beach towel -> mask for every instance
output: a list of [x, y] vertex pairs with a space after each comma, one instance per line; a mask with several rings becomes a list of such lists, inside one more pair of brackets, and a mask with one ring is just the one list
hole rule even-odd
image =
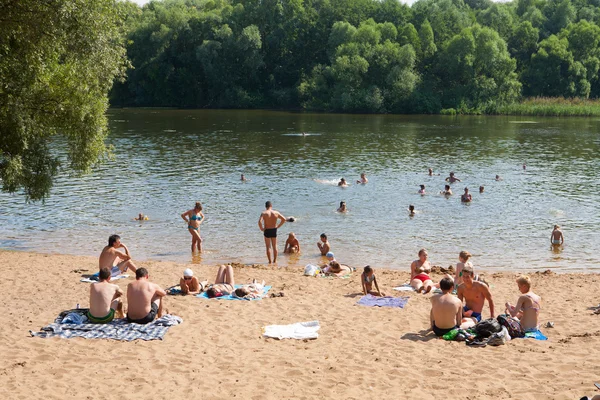
[[[228, 300], [252, 300], [250, 301], [260, 300], [264, 297], [265, 297], [268, 292], [271, 288], [273, 286], [264, 286], [264, 289], [263, 293], [261, 297], [253, 298], [241, 298], [237, 297], [232, 294], [213, 298], [213, 299]], [[202, 298], [206, 299], [211, 300], [208, 296], [206, 292], [202, 292], [202, 293], [196, 295], [196, 297]], [[235, 285], [234, 287], [235, 289], [243, 287], [245, 285]]]
[[[126, 274], [121, 274], [119, 268], [115, 265], [111, 270], [111, 281], [127, 278], [130, 276]], [[100, 281], [99, 280], [99, 272], [96, 272], [96, 273], [88, 277], [84, 278], [81, 279], [80, 282], [92, 283]]]
[[76, 337], [80, 337], [88, 339], [109, 339], [125, 341], [142, 340], [162, 340], [169, 327], [182, 323], [181, 317], [167, 314], [146, 325], [130, 323], [125, 319], [116, 319], [109, 323], [105, 324], [92, 324], [84, 323], [80, 324], [62, 323], [63, 318], [70, 314], [77, 313], [84, 315], [89, 309], [76, 309], [64, 312], [56, 318], [55, 322], [44, 327], [38, 332], [30, 331], [31, 336], [44, 338], [57, 337], [66, 339]]
[[179, 285], [175, 285], [175, 286], [170, 287], [165, 290], [168, 296], [169, 295], [181, 295], [182, 293], [182, 291]]
[[375, 296], [368, 294], [360, 298], [356, 304], [366, 306], [390, 307], [403, 308], [406, 304], [409, 298], [410, 297], [393, 297], [389, 296], [381, 297]]
[[262, 328], [263, 336], [268, 338], [283, 339], [317, 339], [319, 335], [318, 334], [320, 327], [319, 321], [309, 321], [307, 322], [302, 322], [286, 325], [270, 325]]
[[524, 338], [532, 338], [536, 340], [540, 340], [544, 341], [549, 339], [544, 335], [542, 333], [539, 329], [535, 331], [525, 332], [525, 334]]
[[400, 291], [414, 291], [414, 288], [409, 284], [405, 284], [397, 287], [394, 287], [393, 290]]

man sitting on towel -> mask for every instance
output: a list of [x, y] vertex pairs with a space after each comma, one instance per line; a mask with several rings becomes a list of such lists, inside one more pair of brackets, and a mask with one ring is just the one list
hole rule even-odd
[[[115, 234], [110, 236], [108, 240], [108, 245], [104, 247], [99, 257], [99, 268], [101, 269], [105, 267], [109, 269], [113, 275], [123, 273], [129, 269], [133, 272], [136, 272], [136, 267], [133, 263], [128, 249], [120, 240], [120, 236]], [[122, 248], [125, 253], [116, 249]]]
[[481, 315], [486, 298], [489, 305], [491, 319], [495, 317], [494, 308], [494, 301], [487, 285], [478, 281], [474, 281], [474, 275], [472, 265], [465, 265], [462, 271], [463, 275], [463, 283], [458, 286], [457, 295], [460, 300], [465, 300], [465, 305], [463, 309], [463, 316], [472, 319], [476, 323], [481, 321]]
[[432, 309], [431, 307], [430, 316], [431, 328], [436, 336], [440, 337], [452, 330], [456, 328], [461, 324], [462, 316], [462, 302], [456, 297], [452, 293], [454, 286], [453, 278], [445, 277], [440, 282], [440, 289], [442, 290], [442, 294], [438, 294], [431, 297]]
[[117, 285], [110, 283], [111, 275], [111, 271], [107, 268], [102, 268], [99, 273], [99, 281], [90, 285], [90, 308], [87, 314], [88, 319], [90, 323], [98, 323], [98, 324], [111, 322], [115, 316], [115, 310], [117, 318], [123, 318], [123, 304], [119, 298], [124, 294]]
[[136, 270], [136, 281], [129, 284], [127, 288], [127, 295], [128, 307], [127, 318], [129, 322], [141, 324], [146, 324], [152, 322], [158, 315], [159, 319], [163, 314], [163, 298], [167, 293], [158, 285], [148, 281], [148, 271], [144, 268], [140, 268]]

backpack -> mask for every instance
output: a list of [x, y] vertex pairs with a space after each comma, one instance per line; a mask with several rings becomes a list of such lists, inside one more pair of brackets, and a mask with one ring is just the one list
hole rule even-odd
[[475, 330], [478, 337], [487, 338], [493, 334], [501, 331], [502, 327], [497, 320], [493, 318], [489, 318], [480, 322], [475, 326]]
[[507, 314], [502, 314], [497, 317], [498, 322], [503, 326], [506, 327], [511, 338], [522, 338], [526, 335], [519, 321], [515, 318]]

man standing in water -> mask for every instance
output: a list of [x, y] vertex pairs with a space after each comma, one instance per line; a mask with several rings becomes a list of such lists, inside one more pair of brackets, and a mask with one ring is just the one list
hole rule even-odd
[[[277, 248], [277, 229], [281, 227], [287, 219], [277, 211], [272, 209], [272, 203], [268, 200], [265, 204], [266, 210], [261, 213], [258, 222], [259, 229], [264, 232], [264, 237], [267, 257], [270, 265], [271, 262], [276, 263], [278, 253]], [[271, 258], [271, 247], [273, 250], [273, 262]], [[276, 222], [280, 221], [279, 224]]]

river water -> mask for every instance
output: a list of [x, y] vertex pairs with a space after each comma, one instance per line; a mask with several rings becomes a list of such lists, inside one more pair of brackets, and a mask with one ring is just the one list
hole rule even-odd
[[[484, 270], [543, 270], [591, 272], [600, 270], [600, 174], [600, 118], [467, 117], [368, 115], [346, 115], [249, 111], [113, 109], [108, 114], [114, 158], [98, 166], [92, 174], [81, 177], [61, 175], [46, 203], [27, 204], [22, 194], [0, 194], [0, 248], [97, 256], [111, 234], [119, 233], [137, 261], [151, 259], [210, 264], [224, 262], [265, 263], [264, 241], [256, 223], [267, 199], [284, 215], [297, 217], [297, 222], [284, 224], [279, 233], [280, 253], [288, 233], [294, 231], [301, 242], [301, 255], [279, 255], [278, 266], [303, 265], [321, 261], [316, 244], [321, 232], [327, 233], [338, 261], [358, 267], [369, 264], [377, 268], [407, 269], [420, 248], [427, 248], [433, 265], [454, 265], [461, 250], [471, 251], [475, 267]], [[206, 218], [201, 230], [205, 250], [201, 256], [191, 256], [189, 232], [180, 214], [194, 206], [195, 201], [202, 201]], [[561, 224], [566, 245], [552, 250], [549, 239], [553, 224]], [[447, 199], [439, 193], [450, 170], [463, 181], [451, 185], [455, 194]], [[464, 187], [470, 187], [474, 199], [469, 205], [459, 202]], [[346, 202], [350, 211], [346, 215], [335, 212], [341, 200]], [[132, 220], [141, 211], [151, 218], [141, 223]], [[370, 181], [364, 186], [355, 183], [363, 171]], [[336, 186], [342, 176], [351, 184], [346, 189]], [[410, 218], [406, 208], [413, 203], [418, 213]], [[426, 185], [426, 195], [418, 194], [420, 183]], [[428, 176], [428, 168], [441, 175]], [[250, 181], [240, 182], [242, 172]], [[486, 188], [482, 195], [478, 190], [480, 184]]]

